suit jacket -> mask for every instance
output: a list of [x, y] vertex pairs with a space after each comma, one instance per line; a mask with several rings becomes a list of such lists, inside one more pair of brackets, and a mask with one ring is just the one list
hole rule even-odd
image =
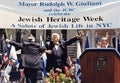
[[10, 43], [10, 44], [20, 48], [21, 50], [21, 56], [22, 62], [22, 66], [28, 68], [38, 68], [43, 69], [41, 62], [40, 51], [41, 53], [44, 52], [45, 49], [40, 46], [40, 44], [35, 43], [31, 42], [27, 42], [19, 43], [12, 41], [8, 43]]
[[[63, 67], [64, 66], [66, 66], [70, 67], [70, 63], [69, 58], [67, 54], [67, 46], [72, 44], [74, 42], [78, 40], [77, 37], [75, 37], [67, 41], [59, 41], [59, 48], [61, 48], [57, 50], [59, 50], [59, 54], [60, 52], [62, 56], [58, 57], [62, 62]], [[52, 68], [56, 68], [56, 62], [57, 64], [56, 59], [54, 52], [55, 52], [54, 49], [54, 43], [52, 41], [48, 41], [47, 43], [46, 41], [46, 47], [48, 50], [52, 50], [52, 54], [47, 54], [47, 63], [46, 70], [49, 72]]]

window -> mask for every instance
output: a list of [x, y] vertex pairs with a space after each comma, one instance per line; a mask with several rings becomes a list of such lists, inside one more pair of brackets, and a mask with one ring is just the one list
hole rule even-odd
[[31, 34], [35, 37], [36, 40], [36, 30], [32, 29], [34, 30], [31, 30]]
[[46, 30], [46, 41], [50, 41], [51, 39], [51, 30]]
[[60, 37], [64, 40], [67, 40], [67, 30], [61, 30], [62, 35], [61, 36], [63, 37]]

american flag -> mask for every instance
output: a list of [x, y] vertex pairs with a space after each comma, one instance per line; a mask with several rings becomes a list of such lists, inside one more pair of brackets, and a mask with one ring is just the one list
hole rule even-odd
[[89, 43], [89, 39], [87, 35], [85, 43], [85, 49], [90, 47]]
[[6, 52], [3, 56], [2, 64], [3, 63], [4, 63], [8, 62], [9, 58], [8, 57], [8, 53]]

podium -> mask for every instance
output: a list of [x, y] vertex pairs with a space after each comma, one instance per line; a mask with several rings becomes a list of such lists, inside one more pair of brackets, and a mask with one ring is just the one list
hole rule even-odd
[[100, 48], [98, 49], [86, 49], [82, 54], [80, 57], [81, 72], [82, 74], [82, 83], [120, 83], [120, 57], [118, 52], [113, 48], [103, 48], [105, 49]]

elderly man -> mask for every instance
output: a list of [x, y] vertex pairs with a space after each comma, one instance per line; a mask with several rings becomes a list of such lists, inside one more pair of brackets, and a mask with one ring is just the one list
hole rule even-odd
[[54, 69], [55, 72], [61, 70], [62, 70], [63, 74], [65, 71], [64, 70], [64, 66], [70, 67], [70, 64], [69, 59], [67, 53], [67, 46], [72, 44], [74, 42], [78, 40], [81, 36], [81, 34], [80, 34], [75, 37], [74, 37], [71, 39], [67, 41], [60, 41], [60, 35], [56, 33], [53, 33], [52, 36], [52, 40], [47, 42], [46, 41], [46, 45], [47, 51], [46, 49], [47, 57], [47, 64], [46, 69], [48, 73], [51, 69]]
[[101, 48], [110, 48], [113, 47], [109, 45], [108, 38], [107, 37], [103, 37], [101, 40]]
[[40, 53], [43, 53], [45, 49], [40, 46], [40, 44], [36, 43], [35, 44], [35, 39], [32, 35], [28, 37], [28, 42], [19, 43], [12, 41], [11, 41], [7, 39], [6, 38], [6, 42], [17, 47], [21, 49], [21, 54], [22, 62], [22, 66], [23, 66], [26, 79], [26, 83], [36, 83], [37, 72], [41, 69], [41, 71], [43, 67], [42, 66], [40, 58]]

